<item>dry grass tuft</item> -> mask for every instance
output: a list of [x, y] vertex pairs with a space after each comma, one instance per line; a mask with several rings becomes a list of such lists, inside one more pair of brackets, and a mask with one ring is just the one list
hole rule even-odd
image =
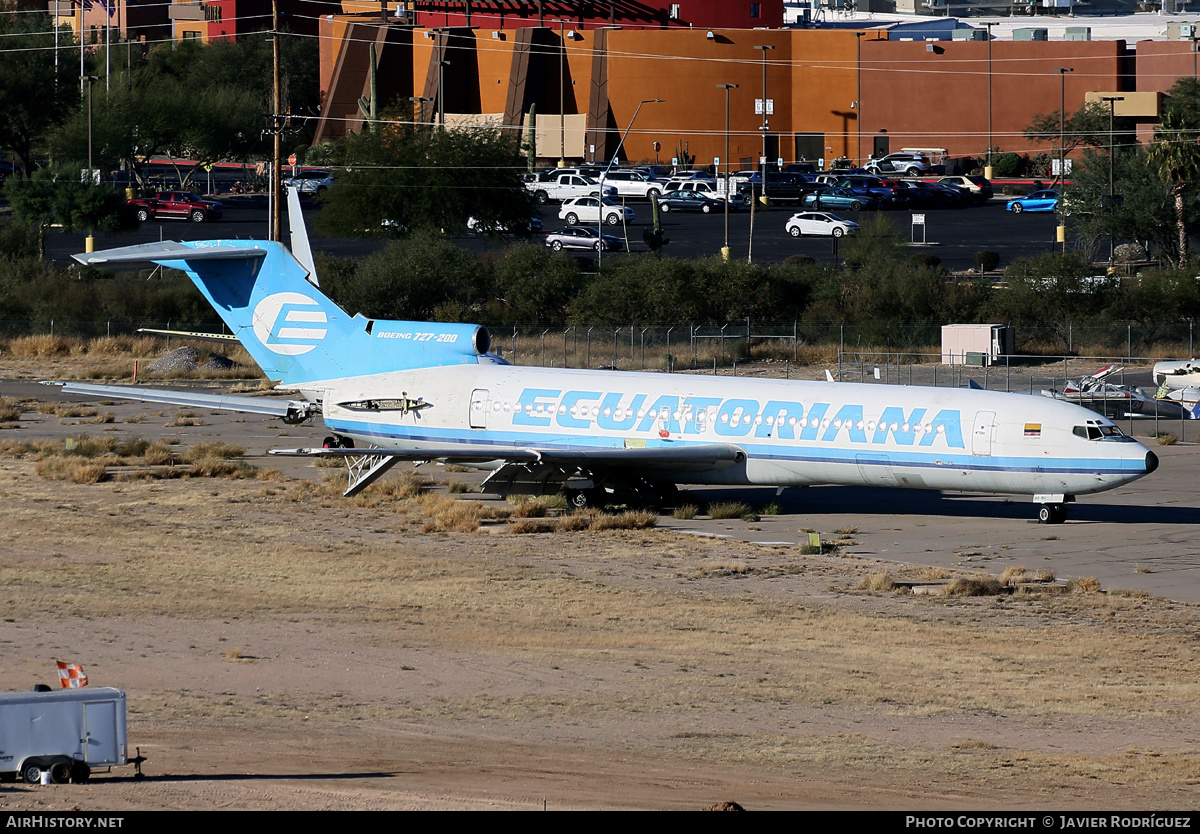
[[857, 585], [858, 590], [862, 590], [879, 593], [884, 592], [889, 592], [895, 589], [895, 584], [892, 575], [889, 570], [862, 577]]
[[689, 520], [694, 519], [700, 509], [695, 504], [687, 504], [676, 507], [672, 514], [675, 519], [684, 520]]
[[9, 341], [6, 352], [14, 358], [38, 358], [68, 356], [74, 353], [82, 351], [83, 347], [81, 341], [50, 335], [35, 335], [15, 338]]
[[193, 463], [203, 459], [230, 460], [241, 458], [245, 453], [244, 447], [220, 442], [205, 442], [193, 445], [182, 454], [181, 459], [187, 463]]
[[752, 514], [752, 510], [747, 504], [739, 502], [723, 502], [709, 505], [707, 509], [709, 517], [714, 520], [725, 519], [739, 519], [745, 516]]
[[515, 504], [512, 514], [513, 517], [526, 519], [543, 518], [547, 515], [548, 510], [546, 502], [540, 498], [536, 498], [528, 496], [513, 496]]
[[548, 533], [556, 532], [559, 528], [557, 520], [535, 517], [530, 518], [521, 518], [515, 521], [511, 521], [507, 526], [507, 532], [515, 534], [525, 534]]
[[6, 397], [0, 397], [0, 422], [15, 422], [20, 419], [22, 408], [15, 399]]
[[77, 484], [95, 484], [102, 480], [105, 476], [107, 469], [104, 463], [82, 458], [70, 456], [56, 456], [46, 458], [38, 462], [36, 466], [37, 473], [48, 480], [64, 481]]
[[970, 597], [987, 596], [997, 596], [1006, 592], [1005, 586], [994, 576], [981, 575], [969, 577], [958, 577], [952, 580], [945, 586], [944, 594], [948, 596], [966, 596]]
[[617, 530], [636, 530], [652, 528], [658, 523], [658, 515], [653, 512], [641, 510], [632, 510], [612, 515], [600, 513], [595, 517], [589, 527], [590, 531]]
[[597, 517], [601, 515], [600, 511], [595, 509], [583, 509], [571, 513], [560, 518], [558, 528], [562, 532], [577, 532], [590, 529], [593, 522]]
[[1102, 590], [1100, 581], [1095, 577], [1081, 577], [1070, 580], [1067, 584], [1068, 590], [1072, 593], [1084, 595], [1100, 594]]
[[482, 506], [477, 502], [457, 501], [448, 497], [427, 494], [421, 497], [420, 501], [422, 512], [431, 519], [423, 528], [423, 532], [454, 532], [471, 533], [478, 532], [483, 515]]
[[1175, 434], [1167, 433], [1165, 434], [1159, 434], [1156, 438], [1156, 443], [1161, 446], [1172, 446], [1178, 444], [1178, 438]]
[[465, 494], [470, 490], [470, 486], [463, 482], [453, 479], [445, 483], [448, 494]]

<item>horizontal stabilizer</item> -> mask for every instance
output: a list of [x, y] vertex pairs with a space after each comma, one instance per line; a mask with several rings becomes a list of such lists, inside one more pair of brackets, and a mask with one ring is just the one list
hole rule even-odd
[[239, 340], [237, 336], [230, 334], [214, 334], [197, 332], [147, 328], [139, 328], [136, 332], [173, 337], [209, 341], [238, 343]]
[[190, 407], [258, 414], [277, 417], [289, 422], [300, 422], [318, 411], [314, 405], [305, 401], [290, 401], [251, 397], [212, 395], [169, 389], [141, 388], [137, 386], [47, 382], [48, 385], [61, 385], [64, 393], [88, 396], [109, 397]]
[[95, 265], [111, 263], [144, 262], [156, 262], [178, 260], [198, 261], [203, 260], [237, 260], [249, 258], [264, 258], [268, 252], [260, 246], [230, 245], [217, 246], [209, 245], [187, 245], [173, 241], [161, 241], [88, 253], [81, 253], [71, 256], [83, 265]]

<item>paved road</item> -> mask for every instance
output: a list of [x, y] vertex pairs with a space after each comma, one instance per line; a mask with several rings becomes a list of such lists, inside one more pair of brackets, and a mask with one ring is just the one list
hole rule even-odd
[[[1002, 266], [1021, 256], [1034, 255], [1054, 249], [1055, 217], [1051, 214], [1012, 214], [1004, 210], [1004, 200], [996, 200], [977, 208], [926, 210], [924, 233], [910, 224], [914, 211], [838, 213], [865, 224], [880, 218], [891, 222], [903, 240], [927, 241], [927, 246], [914, 246], [913, 251], [928, 251], [940, 258], [946, 267], [957, 271], [974, 267], [974, 252], [987, 248], [999, 252]], [[165, 239], [194, 240], [213, 238], [264, 238], [267, 233], [267, 203], [264, 196], [224, 196], [225, 217], [217, 223], [194, 224], [182, 221], [147, 222], [137, 231], [97, 236], [96, 248], [108, 248]], [[783, 230], [787, 220], [797, 209], [793, 206], [777, 206], [755, 213], [754, 261], [775, 264], [794, 254], [803, 254], [825, 262], [835, 263], [835, 242], [831, 239], [811, 238], [793, 239]], [[724, 217], [720, 214], [673, 214], [664, 215], [664, 228], [670, 242], [664, 253], [673, 257], [717, 256], [724, 240]], [[376, 239], [349, 240], [312, 235], [313, 249], [340, 256], [363, 255], [378, 250], [384, 242]], [[730, 214], [729, 237], [732, 257], [745, 260], [749, 249], [751, 212], [744, 210]], [[65, 235], [53, 231], [48, 240], [49, 253], [56, 263], [67, 264], [72, 253], [84, 250], [83, 234]], [[648, 252], [641, 235], [650, 222], [650, 209], [647, 203], [631, 203], [637, 219], [626, 230], [632, 252]], [[507, 242], [465, 235], [456, 239], [466, 248], [476, 253], [503, 247]], [[557, 207], [551, 205], [542, 213], [546, 231], [566, 225], [557, 218]], [[310, 230], [320, 207], [306, 200], [305, 213]]]

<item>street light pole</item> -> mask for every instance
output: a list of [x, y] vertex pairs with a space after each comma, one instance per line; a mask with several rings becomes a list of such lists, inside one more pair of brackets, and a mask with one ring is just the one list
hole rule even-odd
[[863, 160], [861, 143], [862, 135], [862, 116], [861, 79], [861, 38], [867, 33], [863, 32], [855, 32], [856, 42], [856, 100], [854, 104], [856, 112], [856, 153], [855, 166], [861, 166]]
[[1061, 67], [1056, 69], [1060, 74], [1060, 117], [1059, 170], [1060, 186], [1065, 180], [1065, 74], [1074, 71], [1074, 67]]
[[[1104, 96], [1099, 99], [1109, 103], [1110, 116], [1109, 135], [1109, 184], [1107, 209], [1111, 212], [1115, 209], [1114, 178], [1114, 163], [1116, 143], [1115, 139], [1114, 120], [1115, 102], [1125, 100], [1124, 96]], [[1115, 246], [1114, 236], [1110, 229], [1110, 264], [1113, 259]]]
[[565, 167], [565, 58], [566, 52], [565, 21], [560, 19], [560, 65], [560, 155], [558, 161], [558, 168]]
[[755, 49], [761, 50], [762, 60], [762, 100], [761, 104], [762, 114], [762, 122], [760, 128], [762, 134], [761, 171], [763, 181], [762, 186], [762, 194], [765, 202], [767, 198], [767, 135], [769, 127], [767, 115], [766, 57], [768, 51], [775, 49], [775, 45], [755, 45]]
[[[729, 159], [730, 150], [729, 146], [730, 138], [730, 90], [741, 86], [737, 84], [717, 84], [716, 87], [725, 91], [725, 184], [724, 217], [724, 244], [721, 251], [722, 258], [728, 262], [730, 256], [729, 237], [729, 205], [733, 194], [731, 186]], [[764, 97], [764, 113], [765, 111], [765, 95]]]
[[990, 180], [993, 175], [992, 155], [993, 139], [993, 73], [992, 50], [992, 37], [991, 28], [999, 22], [984, 22], [983, 26], [987, 27], [988, 48], [987, 53], [988, 68], [987, 75], [988, 110], [988, 133], [986, 153], [985, 178]]
[[[1060, 114], [1059, 159], [1059, 183], [1060, 189], [1065, 180], [1065, 74], [1075, 70], [1071, 67], [1061, 67], [1056, 69], [1060, 74]], [[1058, 243], [1060, 241], [1064, 254], [1066, 247], [1066, 234], [1065, 213], [1060, 213], [1060, 221], [1057, 230]], [[1060, 205], [1060, 212], [1062, 212], [1062, 206]]]
[[644, 104], [649, 103], [663, 103], [662, 99], [640, 101], [625, 131], [620, 138], [617, 146], [600, 179], [598, 198], [598, 221], [597, 230], [598, 234], [597, 247], [597, 273], [599, 273], [602, 262], [603, 245], [604, 199], [605, 181], [623, 146], [624, 142]]

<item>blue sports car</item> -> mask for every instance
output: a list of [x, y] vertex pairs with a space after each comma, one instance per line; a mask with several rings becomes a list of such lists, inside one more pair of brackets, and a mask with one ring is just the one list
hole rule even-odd
[[1061, 197], [1058, 191], [1047, 189], [1037, 191], [1025, 196], [1010, 200], [1007, 206], [1007, 210], [1015, 213], [1030, 212], [1054, 212], [1057, 208]]

